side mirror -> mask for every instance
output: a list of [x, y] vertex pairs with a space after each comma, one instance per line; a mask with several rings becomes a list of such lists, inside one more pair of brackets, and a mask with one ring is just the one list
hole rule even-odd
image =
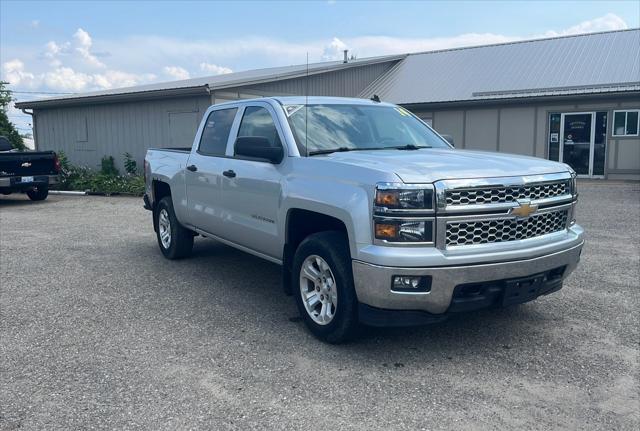
[[4, 136], [0, 136], [0, 151], [10, 151], [12, 148], [12, 146], [9, 140]]
[[267, 138], [250, 136], [246, 137], [237, 137], [235, 144], [235, 155], [255, 159], [267, 161], [274, 164], [277, 164], [281, 162], [284, 156], [284, 152], [282, 146], [275, 147], [271, 146], [271, 142]]
[[453, 137], [450, 135], [445, 134], [441, 134], [441, 135], [451, 146], [455, 147], [455, 145]]

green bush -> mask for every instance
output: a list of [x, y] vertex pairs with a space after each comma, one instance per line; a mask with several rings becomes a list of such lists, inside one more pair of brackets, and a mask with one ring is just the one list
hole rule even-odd
[[119, 172], [115, 165], [115, 159], [111, 156], [104, 156], [101, 160], [101, 165], [100, 174], [107, 176], [118, 176]]
[[136, 175], [138, 174], [137, 169], [137, 163], [133, 158], [130, 153], [126, 152], [124, 154], [124, 162], [125, 172], [130, 175]]
[[134, 174], [120, 175], [116, 167], [113, 157], [103, 157], [101, 163], [100, 170], [96, 171], [86, 167], [76, 166], [70, 163], [64, 152], [57, 152], [61, 167], [60, 182], [57, 189], [63, 190], [86, 191], [92, 193], [116, 194], [123, 193], [137, 195], [142, 195], [144, 192], [144, 177]]

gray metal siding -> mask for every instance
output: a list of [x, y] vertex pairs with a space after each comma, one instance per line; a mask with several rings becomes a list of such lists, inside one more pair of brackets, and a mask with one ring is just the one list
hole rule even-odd
[[499, 114], [500, 121], [499, 134], [499, 150], [502, 152], [507, 152], [524, 155], [535, 156], [535, 133], [534, 129], [535, 125], [535, 108], [531, 107], [519, 107], [517, 108], [501, 108]]
[[[137, 160], [140, 167], [147, 149], [151, 147], [190, 146], [196, 131], [197, 124], [210, 104], [210, 98], [206, 96], [136, 102], [35, 110], [36, 120], [37, 149], [43, 150], [64, 151], [72, 163], [96, 168], [103, 156], [113, 156], [116, 160], [119, 168], [123, 168], [123, 153], [128, 152]], [[83, 130], [78, 128], [86, 123], [86, 140], [78, 140], [78, 134], [82, 137]], [[179, 117], [181, 121], [170, 121]]]
[[[437, 111], [433, 113], [432, 127], [440, 133], [449, 135], [452, 137], [457, 148], [464, 148], [464, 135], [465, 111], [461, 110], [454, 110], [450, 111]], [[416, 114], [420, 116], [420, 112]]]
[[497, 151], [498, 135], [498, 131], [499, 111], [496, 109], [474, 109], [466, 111], [465, 128], [465, 148], [474, 150]]
[[282, 80], [244, 88], [242, 90], [249, 92], [256, 91], [260, 93], [266, 93], [274, 95], [303, 95], [307, 94], [311, 96], [331, 96], [356, 97], [373, 81], [386, 72], [396, 64], [395, 62], [386, 62], [355, 68], [353, 68], [306, 77]]
[[640, 179], [640, 137], [612, 137], [613, 110], [640, 109], [640, 98], [619, 98], [603, 99], [586, 97], [575, 103], [529, 103], [496, 105], [483, 109], [476, 107], [457, 107], [451, 110], [440, 106], [437, 111], [427, 105], [421, 108], [412, 110], [419, 116], [432, 116], [434, 129], [441, 133], [452, 135], [458, 148], [485, 150], [536, 156], [548, 159], [548, 130], [549, 114], [553, 112], [559, 113], [608, 111], [607, 144], [605, 171], [607, 178]]

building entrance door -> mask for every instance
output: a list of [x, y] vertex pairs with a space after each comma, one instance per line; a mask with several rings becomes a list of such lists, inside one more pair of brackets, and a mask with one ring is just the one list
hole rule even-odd
[[560, 129], [559, 138], [560, 136], [559, 161], [569, 164], [579, 176], [588, 177], [604, 177], [604, 172], [606, 149], [606, 127], [607, 123], [606, 112], [580, 112], [576, 113], [561, 113]]

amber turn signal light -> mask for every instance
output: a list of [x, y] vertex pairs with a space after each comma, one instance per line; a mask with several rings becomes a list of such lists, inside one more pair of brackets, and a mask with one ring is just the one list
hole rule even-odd
[[397, 190], [392, 190], [388, 191], [382, 190], [376, 190], [376, 205], [381, 206], [389, 206], [394, 207], [399, 206], [399, 194]]
[[399, 225], [395, 224], [391, 224], [375, 223], [375, 234], [376, 238], [381, 239], [393, 239], [397, 238]]

